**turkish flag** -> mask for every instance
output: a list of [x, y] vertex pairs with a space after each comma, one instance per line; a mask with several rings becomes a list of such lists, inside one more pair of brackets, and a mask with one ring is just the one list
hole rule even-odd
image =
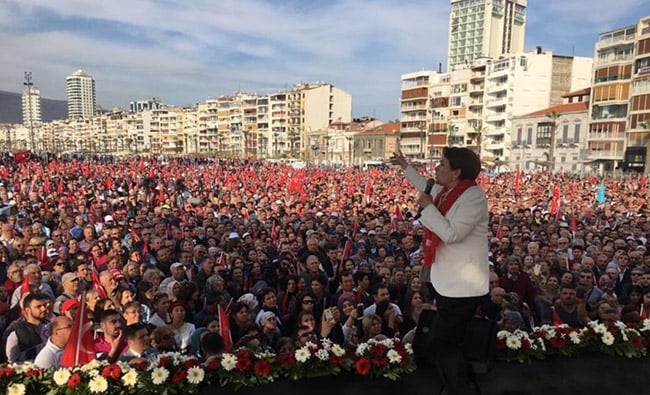
[[25, 163], [29, 161], [31, 157], [31, 152], [29, 151], [18, 151], [14, 153], [14, 162], [18, 164]]
[[60, 364], [63, 367], [71, 367], [85, 364], [95, 359], [95, 346], [93, 337], [92, 324], [89, 320], [84, 292], [82, 296], [78, 310], [73, 321], [69, 339], [62, 354]]
[[233, 347], [232, 337], [231, 334], [230, 325], [228, 317], [224, 308], [219, 304], [218, 307], [219, 329], [221, 337], [223, 339], [226, 352], [231, 352]]

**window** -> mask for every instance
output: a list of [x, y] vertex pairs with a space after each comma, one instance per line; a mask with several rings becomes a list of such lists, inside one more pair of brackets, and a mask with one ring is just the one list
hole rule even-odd
[[565, 142], [568, 140], [569, 129], [569, 125], [568, 124], [564, 124], [563, 127], [563, 132], [562, 141]]
[[574, 127], [574, 141], [576, 144], [579, 143], [580, 139], [580, 128], [581, 126], [578, 122]]
[[527, 137], [526, 141], [529, 143], [532, 142], [533, 130], [532, 126], [528, 126], [527, 131]]

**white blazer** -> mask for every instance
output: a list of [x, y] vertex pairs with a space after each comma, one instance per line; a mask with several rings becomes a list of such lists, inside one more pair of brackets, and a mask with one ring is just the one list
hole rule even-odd
[[[488, 240], [488, 220], [487, 197], [479, 185], [469, 188], [461, 194], [444, 217], [432, 203], [422, 211], [420, 222], [440, 238], [440, 242], [436, 250], [436, 257], [431, 269], [431, 282], [437, 292], [446, 297], [469, 297], [482, 296], [488, 293], [489, 285]], [[405, 172], [406, 179], [420, 191], [424, 191], [426, 184], [426, 178], [418, 173], [413, 167], [409, 166]], [[430, 194], [435, 197], [443, 186], [436, 184]]]

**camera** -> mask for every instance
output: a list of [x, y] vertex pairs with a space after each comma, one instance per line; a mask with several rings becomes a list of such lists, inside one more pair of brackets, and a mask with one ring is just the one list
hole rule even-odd
[[364, 310], [364, 306], [363, 303], [359, 303], [356, 308], [357, 310], [357, 318], [360, 319], [363, 317]]

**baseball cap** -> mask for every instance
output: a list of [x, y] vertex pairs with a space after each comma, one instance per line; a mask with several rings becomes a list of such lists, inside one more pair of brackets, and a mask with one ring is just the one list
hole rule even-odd
[[78, 275], [75, 273], [65, 273], [62, 277], [62, 283], [70, 281], [72, 281], [78, 278]]
[[170, 267], [171, 269], [175, 269], [179, 267], [182, 267], [183, 265], [183, 264], [179, 262], [177, 262], [173, 263]]
[[114, 220], [113, 216], [109, 215], [106, 215], [104, 218], [104, 222], [113, 222]]
[[114, 279], [117, 280], [124, 278], [123, 274], [118, 270], [116, 269], [110, 269], [110, 271], [113, 275]]
[[236, 232], [232, 232], [230, 233], [228, 238], [231, 239], [235, 239], [239, 238], [239, 234]]
[[61, 314], [65, 314], [68, 311], [72, 309], [80, 307], [80, 303], [77, 299], [71, 298], [62, 303], [61, 308]]

